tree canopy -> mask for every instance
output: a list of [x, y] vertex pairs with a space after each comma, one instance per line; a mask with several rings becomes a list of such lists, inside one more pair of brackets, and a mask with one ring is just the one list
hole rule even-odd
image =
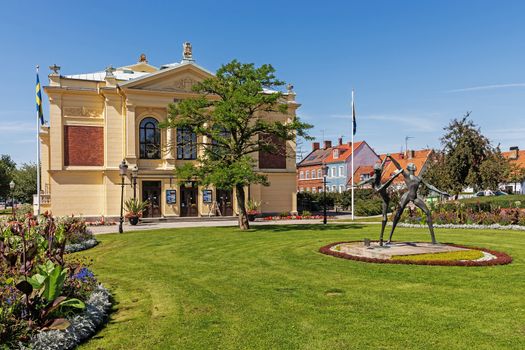
[[448, 192], [456, 194], [460, 193], [464, 188], [469, 186], [475, 189], [497, 189], [498, 185], [509, 177], [510, 167], [508, 160], [503, 157], [498, 147], [493, 147], [487, 137], [482, 134], [480, 129], [470, 118], [471, 113], [467, 112], [462, 118], [454, 119], [444, 128], [445, 134], [441, 137], [442, 151], [436, 151], [424, 176], [430, 182]]
[[[301, 121], [294, 115], [288, 113], [291, 107], [285, 94], [277, 90], [286, 84], [275, 77], [275, 68], [265, 63], [259, 67], [234, 60], [219, 68], [215, 77], [206, 79], [192, 86], [194, 91], [200, 94], [196, 97], [182, 100], [169, 106], [168, 117], [161, 127], [189, 129], [197, 135], [197, 145], [202, 151], [195, 163], [188, 163], [181, 167], [177, 168], [176, 175], [179, 180], [196, 179], [205, 186], [212, 185], [224, 189], [235, 189], [239, 213], [239, 228], [244, 229], [249, 228], [246, 212], [245, 194], [244, 187], [250, 184], [259, 184], [268, 185], [268, 177], [257, 171], [255, 157], [258, 151], [295, 157], [288, 148], [279, 145], [276, 140], [295, 142], [297, 136], [309, 139], [307, 131], [311, 126]], [[274, 117], [276, 113], [283, 117]]]

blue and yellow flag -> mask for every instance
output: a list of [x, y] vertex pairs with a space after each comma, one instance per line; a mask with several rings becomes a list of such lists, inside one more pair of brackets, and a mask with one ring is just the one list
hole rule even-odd
[[41, 89], [38, 72], [37, 71], [36, 78], [36, 108], [38, 116], [40, 120], [41, 125], [44, 125], [44, 121], [42, 105]]

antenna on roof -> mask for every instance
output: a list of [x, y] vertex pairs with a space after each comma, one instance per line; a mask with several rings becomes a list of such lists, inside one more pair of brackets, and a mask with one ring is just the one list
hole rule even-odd
[[414, 137], [409, 136], [405, 136], [405, 156], [409, 155], [408, 154], [408, 141], [409, 139], [413, 139]]

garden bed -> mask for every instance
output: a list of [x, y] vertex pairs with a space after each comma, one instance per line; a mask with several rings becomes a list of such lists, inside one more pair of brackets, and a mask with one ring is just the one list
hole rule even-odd
[[[372, 242], [372, 246], [364, 246], [362, 241], [349, 241], [333, 243], [322, 247], [318, 250], [324, 254], [345, 259], [371, 263], [394, 264], [425, 265], [452, 266], [482, 266], [503, 265], [511, 263], [512, 259], [508, 254], [501, 252], [479, 247], [472, 247], [453, 244], [434, 245], [427, 243], [412, 242], [410, 243], [399, 243], [393, 242], [391, 246], [380, 247], [377, 242]], [[471, 254], [478, 251], [481, 254]], [[417, 246], [418, 250], [412, 248]], [[396, 254], [397, 250], [401, 254]], [[408, 250], [409, 254], [405, 254]]]
[[66, 350], [73, 349], [77, 346], [91, 337], [107, 322], [110, 310], [112, 305], [110, 292], [100, 284], [92, 293], [87, 301], [85, 310], [80, 314], [76, 315], [69, 320], [71, 325], [66, 330], [58, 330], [40, 331], [31, 338], [30, 347], [23, 346], [20, 348], [24, 350], [37, 349], [46, 350], [57, 349]]

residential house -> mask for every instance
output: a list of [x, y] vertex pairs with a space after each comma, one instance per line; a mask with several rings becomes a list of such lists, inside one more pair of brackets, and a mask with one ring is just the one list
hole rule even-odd
[[[516, 167], [516, 170], [521, 169], [525, 175], [525, 150], [520, 150], [518, 146], [513, 146], [515, 147], [510, 147], [510, 150], [506, 152], [502, 152], [502, 155], [509, 160], [510, 164]], [[500, 184], [500, 188], [501, 188], [508, 193], [521, 194], [525, 194], [525, 177], [520, 180], [518, 175], [517, 179], [518, 181], [511, 183], [506, 183]]]
[[354, 143], [353, 150], [351, 142], [343, 143], [343, 139], [339, 137], [338, 145], [333, 147], [325, 162], [328, 167], [327, 186], [330, 192], [337, 192], [341, 193], [352, 187], [348, 185], [352, 178], [352, 167], [351, 162], [352, 156], [352, 149], [354, 153], [354, 174], [358, 168], [366, 166], [371, 166], [380, 160], [378, 155], [373, 150], [365, 141], [359, 141]]
[[329, 156], [332, 149], [331, 141], [324, 141], [323, 148], [320, 148], [319, 142], [312, 142], [312, 151], [301, 161], [297, 165], [297, 192], [312, 192], [314, 193], [323, 191], [323, 174], [322, 167], [326, 158]]

